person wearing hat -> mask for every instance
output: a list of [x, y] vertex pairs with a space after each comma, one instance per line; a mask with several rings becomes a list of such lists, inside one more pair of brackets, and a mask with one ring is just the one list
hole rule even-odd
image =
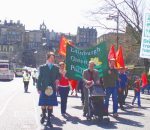
[[109, 66], [108, 75], [104, 76], [103, 79], [104, 86], [106, 90], [105, 105], [106, 113], [108, 113], [109, 101], [110, 96], [112, 95], [113, 107], [113, 115], [114, 117], [118, 117], [118, 98], [117, 85], [116, 85], [118, 78], [119, 80], [118, 73], [118, 72], [116, 68], [115, 69], [116, 63], [116, 62], [114, 58], [113, 58], [109, 60]]
[[48, 54], [47, 52], [47, 63], [41, 66], [40, 65], [38, 80], [37, 85], [37, 89], [40, 95], [39, 100], [39, 106], [41, 106], [42, 112], [41, 124], [43, 124], [45, 122], [46, 116], [46, 112], [48, 113], [46, 126], [53, 127], [52, 123], [50, 118], [52, 113], [53, 107], [54, 106], [58, 106], [57, 98], [56, 93], [56, 82], [58, 82], [60, 76], [59, 71], [59, 67], [54, 64], [55, 56], [53, 52], [49, 52]]
[[83, 73], [84, 89], [83, 87], [84, 95], [84, 99], [83, 112], [83, 116], [85, 116], [89, 117], [91, 115], [88, 115], [88, 102], [89, 98], [88, 93], [89, 95], [89, 91], [94, 84], [100, 84], [100, 79], [99, 75], [98, 70], [94, 69], [95, 64], [94, 61], [89, 61], [88, 69], [84, 70]]
[[60, 62], [59, 64], [60, 68], [59, 70], [60, 74], [60, 78], [58, 82], [58, 91], [60, 95], [61, 101], [61, 112], [62, 116], [65, 116], [67, 107], [67, 100], [70, 88], [69, 85], [69, 80], [66, 75], [65, 63], [64, 62]]

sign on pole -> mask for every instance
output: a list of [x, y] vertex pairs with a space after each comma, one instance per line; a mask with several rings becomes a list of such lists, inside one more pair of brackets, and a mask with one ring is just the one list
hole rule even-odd
[[144, 15], [143, 27], [142, 38], [141, 42], [140, 57], [142, 58], [146, 58], [150, 59], [150, 11], [148, 14], [147, 11]]

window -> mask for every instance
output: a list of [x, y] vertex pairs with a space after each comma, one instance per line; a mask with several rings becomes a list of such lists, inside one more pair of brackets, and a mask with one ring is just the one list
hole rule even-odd
[[10, 52], [13, 52], [13, 46], [10, 46], [9, 49]]
[[3, 46], [3, 51], [6, 52], [7, 52], [7, 46]]

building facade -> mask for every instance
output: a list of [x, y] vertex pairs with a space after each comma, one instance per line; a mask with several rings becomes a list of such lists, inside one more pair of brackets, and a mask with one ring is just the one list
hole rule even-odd
[[90, 27], [86, 28], [82, 27], [84, 28], [82, 28], [78, 27], [77, 32], [76, 40], [77, 44], [78, 47], [85, 48], [91, 46], [96, 45], [97, 41], [97, 30], [93, 28], [88, 28]]
[[[124, 57], [126, 64], [140, 64], [140, 60], [141, 60], [139, 57], [140, 45], [136, 44], [137, 41], [136, 40], [128, 31], [129, 31], [127, 26], [126, 31], [125, 33], [119, 33], [118, 36], [119, 40], [118, 38], [118, 44], [122, 46], [123, 47], [123, 51]], [[110, 48], [113, 43], [116, 47], [117, 45], [117, 33], [114, 33], [112, 32], [107, 34], [101, 35], [101, 36], [97, 38], [97, 44], [102, 43], [100, 42], [105, 42], [107, 47], [107, 51], [109, 51]], [[117, 51], [117, 48], [116, 49]]]
[[56, 60], [57, 62], [62, 61], [63, 57], [62, 57], [57, 53], [59, 49], [59, 45], [62, 34], [63, 35], [68, 39], [72, 41], [74, 43], [76, 43], [76, 35], [73, 35], [69, 33], [68, 34], [55, 32], [54, 30], [50, 31], [47, 28], [44, 22], [40, 25], [40, 26], [39, 30], [30, 30], [25, 32], [24, 41], [24, 46], [23, 59], [23, 63], [27, 66], [37, 67], [46, 62], [46, 54], [48, 51], [52, 51], [56, 53]]
[[0, 23], [0, 59], [6, 59], [21, 65], [22, 63], [21, 59], [23, 48], [24, 39], [25, 27], [24, 25], [19, 22], [21, 21], [13, 22], [11, 19], [9, 22], [5, 20], [5, 21]]
[[24, 65], [29, 66], [35, 67], [36, 65], [36, 61], [35, 54], [37, 51], [38, 49], [39, 51], [39, 47], [42, 41], [42, 32], [39, 30], [34, 30], [30, 31], [26, 31], [24, 37], [24, 49], [22, 58]]
[[57, 62], [64, 60], [64, 58], [58, 54], [60, 40], [63, 34], [67, 39], [71, 41], [78, 47], [84, 48], [95, 45], [96, 43], [97, 37], [97, 33], [96, 29], [92, 28], [82, 28], [78, 27], [77, 30], [77, 35], [75, 35], [68, 33], [55, 32], [54, 30], [49, 31], [46, 26], [44, 22], [40, 25], [38, 30], [25, 30], [25, 26], [24, 25], [19, 22], [21, 21], [13, 22], [11, 19], [9, 22], [5, 20], [4, 22], [0, 22], [0, 59], [7, 59], [14, 62], [15, 63], [20, 66], [26, 66], [37, 67], [42, 64], [46, 63], [46, 54], [48, 51], [52, 51], [56, 53], [56, 58]]
[[45, 56], [47, 51], [49, 50], [49, 44], [50, 40], [49, 31], [44, 23], [44, 21], [40, 26], [39, 30], [30, 30], [25, 32], [24, 39], [24, 44], [23, 59], [23, 63], [27, 66], [35, 67], [45, 63], [46, 61], [46, 56]]

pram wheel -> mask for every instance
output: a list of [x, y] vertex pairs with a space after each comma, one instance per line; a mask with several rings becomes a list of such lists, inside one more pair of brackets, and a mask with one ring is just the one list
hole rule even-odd
[[98, 121], [101, 121], [99, 122], [103, 121], [103, 117], [98, 117]]
[[90, 121], [93, 119], [89, 116], [87, 116], [87, 120]]
[[103, 117], [103, 122], [105, 123], [109, 123], [110, 122], [110, 118], [109, 117], [105, 117], [104, 119]]

